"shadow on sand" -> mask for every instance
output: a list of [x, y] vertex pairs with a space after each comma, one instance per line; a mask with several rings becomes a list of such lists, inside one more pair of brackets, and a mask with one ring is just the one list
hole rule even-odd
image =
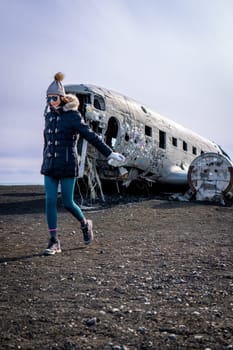
[[[41, 253], [37, 253], [28, 255], [24, 255], [12, 257], [0, 257], [0, 264], [4, 264], [10, 262], [15, 262], [20, 261], [27, 260], [38, 257], [49, 258], [50, 258], [54, 255], [51, 256], [42, 254], [44, 253], [42, 251]], [[85, 250], [86, 248], [86, 246], [81, 246], [83, 247], [79, 247], [68, 249], [62, 249], [62, 253], [64, 253], [72, 251], [78, 251]]]

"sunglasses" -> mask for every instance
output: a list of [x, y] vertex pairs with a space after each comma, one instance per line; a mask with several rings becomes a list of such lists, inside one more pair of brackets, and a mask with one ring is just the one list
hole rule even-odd
[[55, 102], [58, 101], [58, 96], [51, 96], [47, 97], [47, 102], [49, 103], [51, 101]]

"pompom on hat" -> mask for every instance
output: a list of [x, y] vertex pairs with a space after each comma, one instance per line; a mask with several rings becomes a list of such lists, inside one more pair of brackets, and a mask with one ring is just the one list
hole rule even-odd
[[60, 72], [57, 72], [54, 77], [54, 81], [50, 84], [47, 90], [47, 95], [58, 95], [63, 96], [65, 95], [65, 91], [63, 86], [61, 82], [64, 78], [64, 74]]

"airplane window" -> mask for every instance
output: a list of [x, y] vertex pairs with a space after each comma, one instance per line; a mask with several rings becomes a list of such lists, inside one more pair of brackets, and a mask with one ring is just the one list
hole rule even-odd
[[99, 102], [96, 98], [94, 101], [94, 107], [97, 109], [101, 110], [101, 107]]
[[192, 148], [192, 152], [195, 156], [197, 153], [197, 148], [193, 146]]
[[148, 136], [152, 137], [152, 128], [149, 126], [145, 125], [145, 135]]
[[183, 150], [186, 151], [188, 150], [188, 147], [186, 142], [184, 140], [183, 143]]
[[147, 111], [145, 107], [143, 106], [141, 106], [142, 111], [145, 113], [147, 113]]
[[173, 137], [172, 138], [172, 145], [176, 147], [177, 147], [177, 138]]
[[94, 107], [99, 110], [105, 110], [105, 102], [102, 96], [94, 95]]
[[128, 143], [129, 139], [129, 136], [126, 132], [125, 137], [125, 141], [127, 141]]
[[159, 130], [159, 148], [166, 149], [166, 133], [163, 131]]

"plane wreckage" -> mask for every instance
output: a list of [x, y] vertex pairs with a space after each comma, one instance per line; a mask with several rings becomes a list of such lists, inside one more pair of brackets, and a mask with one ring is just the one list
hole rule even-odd
[[[77, 84], [65, 86], [66, 92], [74, 94], [79, 98], [80, 104], [79, 109], [86, 123], [115, 151], [121, 153], [125, 156], [124, 164], [109, 162], [95, 149], [84, 140], [80, 138], [78, 142], [78, 152], [80, 156], [80, 178], [86, 177], [91, 198], [95, 199], [98, 191], [104, 201], [104, 195], [102, 189], [102, 181], [112, 181], [127, 187], [134, 181], [151, 186], [155, 184], [165, 184], [177, 186], [189, 184], [193, 193], [200, 194], [202, 187], [202, 197], [205, 198], [205, 187], [210, 198], [211, 172], [213, 168], [213, 162], [217, 168], [214, 171], [216, 188], [224, 193], [229, 192], [233, 184], [232, 162], [221, 147], [173, 121], [149, 109], [144, 105], [119, 93], [92, 85]], [[216, 156], [210, 161], [205, 158], [201, 162], [200, 158], [207, 153]], [[221, 182], [225, 182], [223, 186], [216, 185]], [[209, 173], [208, 185], [205, 181]], [[203, 171], [203, 161], [206, 165]], [[196, 159], [197, 163], [191, 163]]]

